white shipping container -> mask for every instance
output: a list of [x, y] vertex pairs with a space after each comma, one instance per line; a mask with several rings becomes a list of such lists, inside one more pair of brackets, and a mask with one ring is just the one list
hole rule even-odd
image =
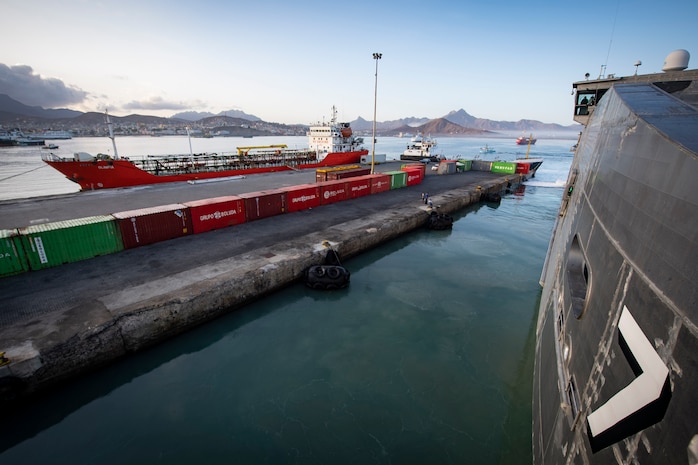
[[387, 158], [386, 154], [375, 154], [374, 156], [370, 155], [363, 155], [360, 160], [361, 164], [371, 164], [373, 159], [374, 164], [386, 163]]

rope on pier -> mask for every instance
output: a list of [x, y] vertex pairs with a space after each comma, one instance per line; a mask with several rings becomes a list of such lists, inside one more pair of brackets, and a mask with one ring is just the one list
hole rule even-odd
[[49, 165], [43, 165], [38, 167], [27, 171], [22, 173], [18, 173], [7, 177], [5, 178], [0, 179], [0, 182], [16, 177], [26, 174], [30, 173], [39, 169], [47, 166]]

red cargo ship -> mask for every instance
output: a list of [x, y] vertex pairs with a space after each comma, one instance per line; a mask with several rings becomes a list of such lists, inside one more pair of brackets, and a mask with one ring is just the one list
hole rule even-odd
[[515, 141], [517, 145], [532, 145], [536, 143], [537, 139], [532, 137], [532, 135], [528, 137], [524, 136], [517, 137], [516, 141]]
[[369, 151], [362, 147], [363, 139], [354, 137], [349, 123], [337, 123], [335, 107], [330, 123], [310, 127], [308, 133], [310, 149], [288, 149], [286, 145], [238, 147], [237, 152], [172, 155], [119, 158], [108, 116], [107, 122], [114, 147], [114, 156], [99, 154], [95, 156], [84, 152], [77, 153], [71, 158], [61, 158], [52, 153], [42, 154], [42, 160], [63, 174], [70, 180], [79, 184], [83, 190], [90, 190], [172, 182], [195, 181], [243, 175], [302, 169], [309, 169], [358, 163], [363, 155], [367, 155]]

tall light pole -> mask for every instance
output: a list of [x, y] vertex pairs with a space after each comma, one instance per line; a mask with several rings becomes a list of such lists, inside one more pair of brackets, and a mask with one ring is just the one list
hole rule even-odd
[[373, 58], [376, 62], [375, 75], [374, 103], [373, 128], [372, 151], [371, 174], [374, 174], [375, 156], [376, 129], [376, 119], [377, 97], [377, 82], [378, 62], [382, 57], [382, 53], [373, 53]]

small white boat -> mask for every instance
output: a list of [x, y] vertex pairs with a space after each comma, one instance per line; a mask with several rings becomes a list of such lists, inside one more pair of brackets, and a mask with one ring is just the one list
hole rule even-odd
[[486, 146], [480, 148], [480, 153], [484, 153], [482, 154], [489, 153], [495, 153], [496, 151], [495, 149], [488, 146], [489, 145], [484, 145]]

